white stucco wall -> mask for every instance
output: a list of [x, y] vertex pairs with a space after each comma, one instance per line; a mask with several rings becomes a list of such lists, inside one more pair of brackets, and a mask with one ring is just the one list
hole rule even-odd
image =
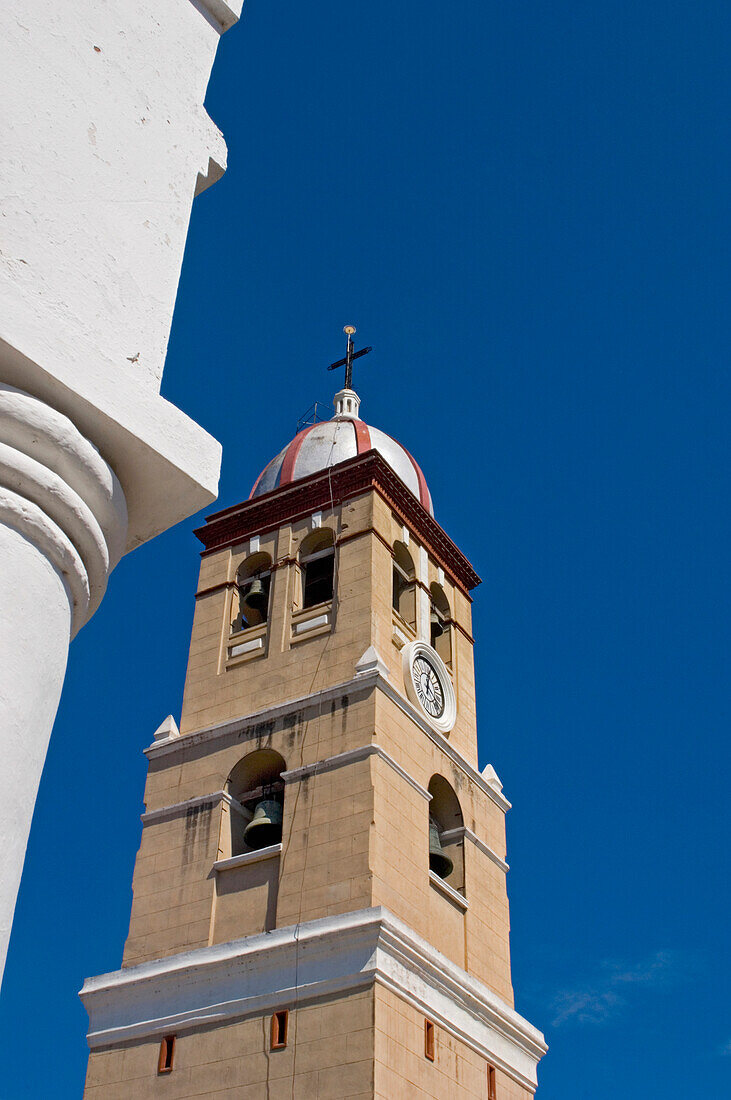
[[158, 395], [194, 193], [216, 181], [225, 169], [227, 146], [202, 103], [221, 32], [236, 22], [244, 0], [97, 0], [93, 5], [71, 0], [27, 0], [0, 6], [0, 69], [3, 97], [0, 132], [0, 379], [35, 394], [71, 417], [111, 464], [123, 484], [130, 512], [129, 550], [215, 499], [221, 448], [196, 423]]
[[3, 208], [0, 265], [0, 316], [17, 315], [29, 328], [53, 334], [55, 354], [68, 355], [80, 347], [106, 369], [123, 373], [148, 387], [159, 390], [189, 218], [198, 174], [207, 175], [211, 157], [223, 170], [226, 150], [222, 137], [202, 106], [220, 34], [210, 17], [188, 0], [94, 0], [32, 0], [1, 6], [0, 71], [4, 74], [0, 137]]

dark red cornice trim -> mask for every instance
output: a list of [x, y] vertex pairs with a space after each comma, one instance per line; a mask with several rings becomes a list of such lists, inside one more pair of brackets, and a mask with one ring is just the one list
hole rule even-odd
[[468, 591], [480, 584], [480, 579], [470, 563], [436, 521], [400, 479], [377, 451], [372, 450], [310, 476], [279, 487], [267, 493], [211, 515], [195, 533], [205, 548], [204, 553], [230, 546], [253, 534], [260, 534], [329, 506], [331, 502], [338, 503], [370, 489], [376, 489], [403, 521], [425, 545], [434, 558], [463, 590]]

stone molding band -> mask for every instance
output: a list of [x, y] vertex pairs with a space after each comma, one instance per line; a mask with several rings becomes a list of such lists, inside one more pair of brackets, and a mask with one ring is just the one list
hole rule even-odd
[[[295, 769], [283, 772], [281, 777], [285, 783], [291, 783], [316, 774], [320, 774], [376, 756], [382, 759], [425, 799], [430, 802], [432, 796], [383, 749], [377, 744], [370, 743], [350, 751]], [[142, 814], [141, 821], [145, 824], [184, 814], [205, 805], [214, 807], [223, 801], [236, 810], [242, 812], [240, 804], [223, 789], [176, 803], [166, 805]]]
[[441, 840], [444, 842], [463, 839], [470, 841], [474, 846], [491, 860], [497, 866], [506, 874], [509, 869], [509, 864], [484, 843], [473, 831], [463, 826], [441, 832]]
[[385, 908], [376, 907], [308, 922], [134, 966], [86, 980], [80, 994], [89, 1016], [88, 1043], [92, 1050], [144, 1038], [263, 1013], [287, 1004], [298, 1006], [380, 983], [532, 1092], [536, 1089], [536, 1064], [547, 1048], [542, 1035], [486, 986], [445, 957]]
[[140, 817], [143, 824], [147, 824], [183, 814], [207, 805], [212, 809], [220, 802], [224, 802], [239, 813], [243, 813], [240, 804], [225, 791], [222, 789], [211, 793], [161, 807], [154, 810], [144, 812]]
[[124, 494], [115, 473], [92, 445], [67, 417], [32, 395], [0, 382], [0, 519], [32, 542], [49, 559], [66, 584], [72, 606], [72, 637], [101, 604], [109, 574], [124, 552], [127, 529], [127, 509]]
[[[370, 743], [352, 750], [294, 769], [283, 772], [281, 777], [285, 783], [291, 783], [315, 775], [324, 773], [374, 757], [381, 759], [390, 767], [422, 797], [428, 802], [433, 797], [385, 750], [378, 744]], [[207, 804], [212, 809], [222, 801], [238, 812], [243, 812], [239, 803], [223, 789], [211, 793], [161, 807], [141, 814], [141, 823], [146, 824], [183, 814]], [[510, 866], [471, 830], [463, 826], [441, 833], [441, 840], [446, 841], [465, 839], [469, 841], [506, 874]]]
[[476, 769], [440, 734], [432, 728], [429, 724], [389, 681], [382, 671], [382, 662], [375, 660], [363, 671], [359, 672], [351, 679], [323, 690], [282, 702], [234, 719], [173, 737], [163, 738], [144, 749], [145, 754], [150, 760], [234, 734], [245, 737], [245, 732], [250, 726], [252, 736], [256, 736], [263, 722], [272, 722], [305, 709], [319, 708], [352, 692], [363, 692], [377, 687], [402, 710], [489, 799], [505, 813], [512, 805], [503, 794], [489, 785]]
[[465, 896], [451, 886], [443, 879], [433, 871], [429, 869], [429, 881], [432, 887], [445, 896], [459, 909], [464, 913], [469, 907], [469, 901]]
[[372, 676], [368, 677], [361, 676], [337, 685], [272, 705], [228, 721], [186, 733], [160, 739], [143, 750], [148, 759], [153, 759], [236, 734], [243, 740], [250, 729], [252, 737], [257, 736], [263, 723], [270, 723], [308, 709], [322, 709], [326, 704], [338, 699], [349, 691], [364, 692], [371, 690], [374, 685]]
[[355, 763], [376, 756], [385, 762], [406, 782], [419, 794], [429, 802], [432, 796], [406, 770], [401, 767], [389, 753], [376, 743], [370, 743], [352, 750], [282, 773], [282, 779], [288, 783]]

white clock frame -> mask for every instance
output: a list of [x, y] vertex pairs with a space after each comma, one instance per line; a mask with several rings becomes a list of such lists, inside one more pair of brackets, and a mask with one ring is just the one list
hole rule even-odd
[[[456, 696], [450, 675], [444, 663], [433, 647], [424, 641], [417, 640], [406, 645], [402, 650], [403, 672], [406, 691], [409, 700], [432, 727], [438, 732], [445, 735], [449, 733], [455, 724], [457, 715]], [[444, 712], [440, 718], [435, 718], [426, 711], [419, 700], [413, 680], [413, 665], [418, 656], [423, 656], [433, 667], [439, 678], [444, 698]]]

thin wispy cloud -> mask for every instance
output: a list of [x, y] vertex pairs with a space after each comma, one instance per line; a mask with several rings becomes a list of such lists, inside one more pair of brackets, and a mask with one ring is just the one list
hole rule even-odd
[[671, 951], [659, 951], [634, 963], [614, 960], [605, 960], [600, 963], [595, 979], [580, 986], [559, 991], [552, 1000], [554, 1015], [552, 1024], [555, 1028], [568, 1023], [583, 1024], [602, 1024], [618, 1015], [628, 1005], [637, 989], [651, 990], [665, 988], [687, 978], [694, 968], [692, 960], [682, 953]]
[[661, 985], [673, 982], [688, 970], [688, 959], [677, 952], [667, 951], [658, 951], [646, 959], [635, 964], [628, 966], [612, 961], [604, 961], [601, 966], [608, 971], [611, 982], [619, 985], [626, 984]]
[[553, 1000], [553, 1008], [556, 1014], [551, 1022], [553, 1027], [557, 1027], [569, 1021], [595, 1024], [602, 1023], [613, 1015], [619, 1007], [625, 1003], [624, 999], [611, 990], [590, 989], [560, 991]]

